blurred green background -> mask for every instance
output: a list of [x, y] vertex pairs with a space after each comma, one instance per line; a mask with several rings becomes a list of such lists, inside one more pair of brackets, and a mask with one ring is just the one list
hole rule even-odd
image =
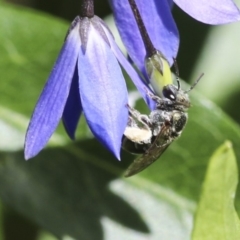
[[[190, 239], [196, 205], [200, 197], [202, 184], [209, 159], [215, 149], [227, 139], [232, 141], [238, 162], [240, 158], [240, 114], [239, 110], [240, 92], [240, 22], [221, 26], [209, 26], [196, 21], [175, 6], [173, 12], [180, 34], [180, 48], [177, 60], [181, 78], [190, 83], [194, 82], [201, 73], [206, 73], [196, 88], [190, 94], [193, 106], [189, 112], [189, 121], [183, 134], [154, 165], [138, 175], [128, 179], [121, 177], [124, 171], [134, 157], [126, 153], [122, 152], [122, 161], [118, 162], [106, 149], [93, 138], [82, 117], [79, 125], [76, 142], [71, 142], [64, 132], [61, 123], [49, 146], [35, 158], [27, 162], [23, 158], [23, 142], [26, 129], [31, 113], [60, 49], [69, 24], [79, 12], [81, 1], [72, 0], [68, 1], [59, 0], [43, 1], [38, 0], [8, 1], [0, 0], [0, 171], [0, 195], [1, 201], [0, 240], [46, 240], [61, 239], [65, 240], [78, 239], [96, 240], [107, 239], [184, 239]], [[111, 12], [107, 1], [95, 1], [95, 14], [103, 18], [108, 17]], [[137, 104], [138, 110], [147, 111], [144, 105], [140, 100]], [[240, 209], [240, 194], [237, 190], [236, 207]], [[234, 2], [240, 6], [240, 0]], [[128, 85], [132, 88], [130, 81]]]

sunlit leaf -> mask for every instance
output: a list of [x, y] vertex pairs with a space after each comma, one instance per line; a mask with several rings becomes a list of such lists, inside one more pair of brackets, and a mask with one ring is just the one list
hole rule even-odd
[[[192, 75], [191, 79], [195, 79], [201, 72], [205, 73], [204, 81], [199, 85], [199, 89], [205, 94], [205, 96], [219, 104], [223, 105], [233, 93], [239, 93], [240, 85], [239, 77], [240, 75], [239, 61], [240, 49], [238, 44], [240, 40], [240, 35], [238, 30], [240, 26], [240, 22], [236, 22], [231, 24], [214, 27], [211, 28], [202, 50], [195, 68]], [[240, 4], [239, 0], [236, 1]]]
[[199, 205], [197, 210], [193, 233], [193, 240], [210, 240], [214, 239], [223, 240], [235, 240], [240, 239], [240, 221], [235, 209], [234, 204], [235, 195], [238, 181], [238, 173], [236, 159], [232, 147], [231, 142], [227, 141], [215, 151], [210, 160], [205, 178]]

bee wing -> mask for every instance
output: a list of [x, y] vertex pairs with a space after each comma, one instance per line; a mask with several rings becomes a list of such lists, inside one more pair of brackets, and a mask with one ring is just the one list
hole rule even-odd
[[142, 155], [134, 160], [134, 161], [128, 168], [125, 173], [124, 177], [129, 177], [136, 174], [140, 172], [146, 168], [158, 159], [164, 152], [172, 142], [175, 139], [169, 138], [169, 126], [165, 125], [157, 136], [156, 138], [147, 151]]

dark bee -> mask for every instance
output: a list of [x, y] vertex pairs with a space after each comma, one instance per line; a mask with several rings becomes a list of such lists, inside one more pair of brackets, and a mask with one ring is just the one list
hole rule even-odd
[[125, 130], [124, 135], [122, 146], [122, 148], [129, 152], [133, 154], [141, 154], [145, 153], [152, 143], [154, 138], [157, 136], [160, 131], [161, 124], [164, 120], [162, 118], [162, 111], [158, 110], [152, 111], [149, 116], [141, 114], [136, 110], [132, 108], [129, 106], [127, 106], [129, 110], [129, 115], [128, 124]]
[[171, 84], [163, 87], [162, 94], [162, 98], [149, 92], [148, 93], [149, 97], [153, 99], [156, 103], [156, 109], [151, 112], [149, 116], [143, 115], [136, 110], [128, 106], [129, 112], [129, 120], [128, 125], [124, 133], [122, 148], [134, 154], [142, 154], [140, 157], [136, 158], [126, 171], [125, 177], [131, 176], [143, 170], [159, 158], [172, 142], [180, 136], [187, 122], [188, 116], [186, 112], [190, 105], [190, 101], [187, 93], [192, 90], [200, 79], [202, 74], [195, 83], [189, 90], [185, 91], [181, 90], [180, 83], [177, 79], [178, 85], [177, 87]]

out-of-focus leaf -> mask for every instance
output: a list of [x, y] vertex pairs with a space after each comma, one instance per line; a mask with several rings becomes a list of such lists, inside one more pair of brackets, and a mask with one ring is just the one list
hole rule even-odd
[[197, 210], [193, 233], [193, 240], [210, 240], [214, 239], [223, 240], [236, 240], [240, 239], [240, 222], [234, 206], [234, 199], [238, 181], [238, 174], [236, 161], [231, 142], [228, 141], [218, 148], [211, 158], [208, 167], [203, 187], [199, 205]]
[[56, 237], [49, 233], [45, 231], [41, 231], [38, 236], [36, 240], [58, 240]]
[[[230, 24], [218, 26], [212, 26], [209, 30], [208, 35], [206, 39], [193, 71], [191, 78], [193, 82], [202, 71], [206, 74], [198, 87], [203, 94], [209, 99], [213, 101], [238, 122], [240, 122], [240, 113], [238, 110], [238, 103], [240, 100], [240, 70], [239, 65], [240, 47], [239, 49], [240, 35], [239, 29], [240, 27], [240, 21]], [[240, 5], [240, 0], [233, 0], [239, 7]]]
[[[0, 154], [0, 195], [4, 201], [29, 218], [31, 218], [44, 228], [52, 232], [60, 238], [69, 236], [75, 239], [147, 239], [158, 239], [159, 235], [176, 239], [187, 239], [190, 234], [194, 203], [185, 199], [172, 191], [142, 178], [132, 178], [127, 181], [118, 177], [126, 167], [126, 163], [120, 164], [98, 143], [93, 140], [86, 140], [61, 148], [46, 149], [37, 157], [33, 161], [25, 162], [22, 157], [22, 152]], [[174, 232], [169, 231], [169, 224], [175, 228]], [[118, 238], [114, 237], [117, 232]], [[124, 158], [128, 156], [123, 154]]]
[[58, 20], [43, 14], [37, 14], [27, 9], [15, 7], [10, 7], [6, 4], [1, 3], [0, 8], [0, 39], [1, 43], [0, 48], [1, 56], [0, 60], [1, 80], [1, 105], [30, 115], [38, 97], [49, 74], [63, 42], [65, 34], [68, 28], [68, 25], [58, 18]]
[[[23, 148], [23, 143], [28, 121], [29, 119], [22, 114], [13, 110], [8, 109], [4, 107], [0, 104], [0, 151], [15, 151]], [[49, 143], [51, 145], [56, 145], [58, 146], [66, 144], [66, 139], [65, 137], [59, 134], [54, 134]]]
[[[77, 143], [68, 143], [64, 132], [58, 131], [57, 140], [54, 147], [48, 147], [35, 158], [27, 162], [24, 161], [21, 145], [29, 117], [60, 48], [68, 25], [58, 20], [46, 15], [0, 4], [0, 50], [1, 54], [0, 63], [1, 77], [5, 80], [0, 82], [1, 99], [0, 115], [0, 133], [3, 129], [4, 145], [0, 150], [0, 197], [12, 207], [58, 237], [64, 239], [139, 239], [181, 239], [185, 240], [190, 239], [190, 235], [195, 204], [198, 198], [207, 162], [213, 150], [226, 139], [231, 139], [236, 150], [236, 155], [240, 160], [240, 150], [239, 146], [240, 132], [239, 126], [218, 108], [197, 92], [197, 87], [190, 93], [193, 106], [189, 112], [189, 121], [180, 139], [173, 143], [158, 161], [141, 173], [128, 179], [121, 178], [122, 173], [135, 157], [122, 152], [122, 161], [118, 163], [105, 148], [94, 140], [86, 139], [89, 135], [83, 120], [80, 124]], [[236, 204], [240, 204], [240, 199], [237, 195]], [[16, 147], [12, 147], [18, 137]], [[138, 104], [139, 109], [144, 106]]]
[[0, 240], [5, 240], [4, 232], [3, 219], [3, 209], [2, 202], [0, 202]]
[[3, 227], [4, 239], [9, 240], [15, 239], [24, 240], [32, 240], [36, 238], [38, 231], [38, 227], [35, 223], [28, 219], [24, 216], [19, 214], [15, 211], [14, 210], [9, 208], [9, 207], [4, 206], [3, 211]]
[[[225, 106], [224, 102], [225, 103], [234, 92], [239, 94], [240, 88], [240, 73], [239, 60], [240, 50], [239, 46], [240, 38], [240, 22], [235, 22], [235, 23], [214, 27], [212, 27], [205, 42], [203, 49], [198, 59], [198, 61], [192, 75], [191, 79], [195, 79], [201, 72], [205, 73], [204, 79], [200, 83], [198, 88], [205, 94], [205, 96], [217, 103]], [[236, 1], [236, 3], [240, 4], [239, 0]]]

